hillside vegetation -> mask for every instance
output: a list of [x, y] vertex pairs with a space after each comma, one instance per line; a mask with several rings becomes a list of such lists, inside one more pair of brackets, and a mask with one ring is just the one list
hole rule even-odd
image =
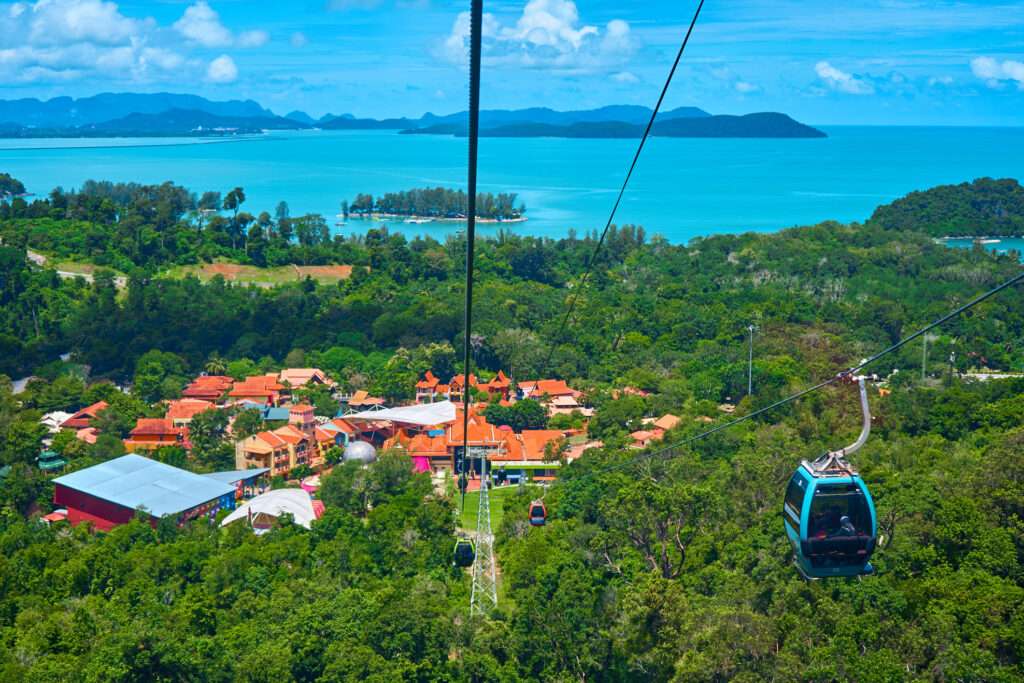
[[[42, 377], [18, 399], [0, 377], [0, 464], [13, 468], [0, 486], [0, 679], [51, 681], [503, 681], [1018, 680], [1024, 677], [1024, 378], [973, 383], [948, 373], [969, 368], [1024, 371], [1024, 296], [1011, 288], [951, 320], [930, 337], [922, 381], [922, 344], [915, 342], [870, 368], [888, 378], [885, 396], [872, 390], [873, 436], [853, 459], [875, 498], [883, 542], [872, 578], [805, 582], [793, 568], [781, 521], [782, 491], [800, 461], [853, 441], [861, 421], [854, 391], [834, 386], [664, 455], [548, 491], [549, 525], [532, 529], [525, 516], [537, 488], [506, 493], [495, 538], [503, 601], [491, 619], [468, 616], [469, 578], [451, 565], [454, 505], [400, 456], [385, 456], [367, 470], [343, 465], [322, 478], [326, 513], [309, 532], [286, 522], [262, 538], [242, 529], [133, 523], [104, 534], [37, 521], [53, 504], [51, 478], [34, 468], [43, 410], [77, 410], [102, 393], [70, 372], [85, 363], [95, 377], [133, 378], [133, 396], [117, 395], [114, 416], [142, 416], [217, 358], [233, 376], [271, 369], [283, 362], [320, 367], [345, 385], [365, 384], [394, 398], [409, 396], [420, 371], [454, 374], [461, 333], [465, 242], [455, 235], [445, 243], [372, 229], [366, 235], [304, 244], [278, 238], [263, 250], [355, 265], [351, 277], [328, 286], [308, 280], [265, 288], [155, 276], [162, 265], [246, 252], [217, 222], [175, 212], [175, 188], [110, 188], [106, 195], [57, 193], [0, 217], [0, 373]], [[477, 244], [476, 358], [483, 373], [503, 369], [514, 377], [567, 379], [596, 410], [587, 433], [603, 442], [563, 470], [563, 479], [625, 461], [643, 452], [624, 447], [642, 417], [672, 413], [682, 418], [663, 443], [674, 443], [828, 378], [1022, 271], [1018, 255], [946, 248], [922, 232], [873, 220], [864, 225], [827, 222], [766, 235], [714, 236], [675, 246], [632, 225], [611, 231], [585, 288], [578, 285], [597, 236], [544, 240], [502, 233]], [[103, 260], [108, 246], [130, 277], [122, 295], [102, 272], [89, 284], [30, 264], [23, 249], [44, 243], [82, 260]], [[222, 467], [234, 450], [203, 442], [191, 469]], [[74, 470], [110, 456], [106, 444], [67, 455]], [[750, 323], [755, 324], [752, 396], [746, 397]], [[611, 390], [627, 384], [649, 394], [614, 398]], [[569, 324], [560, 327], [569, 299], [581, 292]], [[725, 400], [737, 405], [731, 418], [717, 408]]]

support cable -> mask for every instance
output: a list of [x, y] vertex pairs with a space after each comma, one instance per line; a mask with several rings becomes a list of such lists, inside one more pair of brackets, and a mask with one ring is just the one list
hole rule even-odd
[[898, 349], [911, 341], [1005, 289], [1009, 288], [1024, 279], [1024, 271], [1016, 276], [921, 329], [853, 367], [842, 371], [832, 378], [742, 417], [655, 451], [624, 462], [609, 466], [599, 470], [563, 480], [553, 482], [550, 486], [564, 485], [570, 482], [603, 474], [668, 452], [772, 410], [844, 379], [855, 374], [869, 364]]
[[[613, 220], [645, 143], [648, 137], [680, 61], [705, 0], [700, 0], [698, 7], [692, 19], [647, 125], [630, 166], [609, 216], [604, 229], [587, 265], [578, 287], [574, 293], [559, 329], [564, 330], [580, 296], [611, 226]], [[552, 343], [542, 368], [548, 368], [556, 345]]]
[[[466, 472], [468, 445], [468, 420], [470, 404], [469, 388], [471, 367], [471, 340], [475, 238], [476, 189], [477, 185], [477, 155], [480, 85], [482, 8], [482, 0], [471, 0], [469, 119], [468, 139], [469, 145], [468, 172], [468, 202], [466, 238], [467, 242], [466, 255], [464, 364], [463, 403], [463, 447], [460, 478], [465, 477], [468, 486], [468, 476]], [[465, 488], [461, 492], [461, 509], [465, 509]]]

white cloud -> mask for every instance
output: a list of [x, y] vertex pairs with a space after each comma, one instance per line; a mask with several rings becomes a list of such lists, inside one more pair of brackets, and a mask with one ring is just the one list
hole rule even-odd
[[1014, 81], [1018, 87], [1024, 89], [1024, 62], [1008, 60], [1002, 62], [988, 57], [978, 57], [970, 61], [971, 69], [975, 76], [986, 81], [988, 87], [1002, 87], [1002, 81]]
[[761, 89], [757, 86], [744, 81], [737, 81], [734, 85], [735, 89], [739, 92], [744, 94], [749, 93], [756, 92]]
[[237, 46], [241, 48], [254, 47], [260, 47], [264, 45], [269, 41], [270, 37], [268, 32], [261, 30], [251, 30], [239, 33], [237, 41]]
[[9, 8], [6, 18], [0, 17], [0, 43], [10, 45], [21, 43], [36, 45], [59, 45], [75, 42], [89, 42], [104, 45], [122, 45], [128, 43], [132, 37], [153, 28], [156, 24], [151, 19], [135, 20], [122, 15], [115, 3], [98, 0], [40, 0], [35, 3], [16, 3]]
[[222, 25], [218, 14], [203, 0], [201, 0], [194, 5], [186, 9], [182, 17], [172, 26], [182, 35], [186, 38], [205, 47], [222, 47], [232, 45], [234, 41], [233, 33]]
[[9, 84], [62, 83], [73, 80], [93, 80], [107, 87], [148, 83], [182, 83], [182, 78], [197, 80], [204, 77], [215, 82], [229, 82], [237, 79], [238, 69], [227, 55], [211, 61], [189, 56], [190, 51], [213, 45], [233, 45], [239, 47], [258, 47], [267, 43], [271, 36], [264, 30], [242, 31], [236, 35], [222, 25], [219, 16], [202, 0], [190, 6], [173, 26], [160, 26], [151, 17], [133, 18], [122, 14], [117, 4], [106, 0], [38, 0], [34, 2], [19, 2], [0, 10], [0, 82]]
[[617, 82], [630, 84], [639, 82], [639, 78], [635, 75], [626, 71], [621, 71], [623, 72], [616, 73], [611, 76], [612, 80]]
[[298, 49], [304, 47], [308, 43], [308, 39], [303, 33], [299, 32], [293, 32], [290, 38], [290, 43], [291, 47]]
[[826, 61], [820, 61], [815, 66], [815, 72], [826, 84], [830, 89], [850, 94], [874, 94], [874, 88], [870, 83], [833, 67]]
[[227, 55], [222, 55], [211, 62], [207, 70], [207, 79], [212, 82], [223, 83], [231, 82], [237, 79], [238, 73], [237, 67], [232, 59]]
[[[604, 29], [582, 23], [575, 3], [570, 0], [529, 0], [515, 25], [503, 25], [493, 14], [484, 14], [482, 28], [484, 58], [490, 66], [516, 68], [539, 68], [575, 72], [618, 71], [638, 50], [641, 41], [632, 33], [628, 23], [617, 19], [609, 22]], [[468, 62], [469, 12], [463, 12], [457, 18], [450, 33], [435, 52], [439, 59], [460, 65]]]

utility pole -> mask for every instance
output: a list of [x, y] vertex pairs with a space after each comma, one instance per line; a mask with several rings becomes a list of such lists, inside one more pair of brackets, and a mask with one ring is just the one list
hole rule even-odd
[[747, 326], [750, 335], [749, 348], [748, 371], [748, 395], [752, 395], [752, 355], [753, 333], [757, 328], [752, 324]]
[[928, 335], [924, 334], [922, 337], [923, 346], [922, 349], [922, 362], [921, 377], [923, 383], [926, 378], [927, 345], [927, 339]]
[[479, 501], [476, 536], [476, 557], [473, 565], [470, 616], [481, 615], [485, 616], [497, 606], [496, 581], [494, 566], [493, 548], [489, 510], [489, 493], [490, 475], [488, 471], [486, 449], [480, 448], [481, 483], [479, 493]]

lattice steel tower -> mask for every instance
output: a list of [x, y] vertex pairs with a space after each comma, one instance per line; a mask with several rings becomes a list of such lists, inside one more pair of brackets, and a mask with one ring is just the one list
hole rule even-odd
[[479, 502], [476, 535], [476, 557], [473, 566], [470, 615], [486, 615], [497, 607], [496, 581], [489, 507], [489, 491], [490, 475], [488, 470], [486, 453], [481, 451], [480, 458], [481, 484], [479, 492]]

